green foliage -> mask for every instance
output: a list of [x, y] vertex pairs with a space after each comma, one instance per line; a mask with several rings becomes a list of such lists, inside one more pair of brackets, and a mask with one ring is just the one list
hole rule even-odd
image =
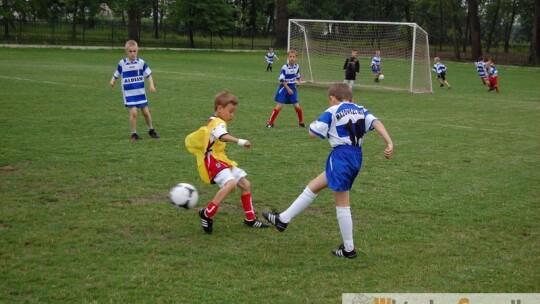
[[[298, 128], [293, 107], [284, 107], [273, 130], [264, 128], [272, 109], [279, 67], [286, 57], [282, 49], [273, 73], [265, 73], [264, 52], [183, 52], [141, 49], [140, 54], [152, 68], [157, 92], [149, 95], [150, 107], [160, 139], [155, 141], [146, 136], [143, 120], [139, 115], [139, 131], [145, 138], [139, 142], [129, 142], [128, 111], [123, 107], [120, 89], [106, 87], [119, 59], [124, 56], [123, 50], [0, 49], [0, 96], [2, 140], [0, 151], [0, 303], [254, 303], [338, 303], [344, 292], [540, 292], [540, 212], [539, 208], [540, 178], [539, 69], [499, 66], [501, 93], [488, 93], [477, 76], [473, 64], [447, 63], [452, 91], [436, 87], [434, 94], [414, 94], [365, 88], [372, 74], [361, 72], [355, 92], [357, 102], [364, 105], [383, 121], [395, 143], [395, 158], [383, 159], [384, 143], [375, 132], [366, 134], [363, 168], [351, 192], [356, 247], [362, 255], [354, 261], [333, 257], [329, 251], [341, 242], [332, 195], [324, 190], [306, 212], [296, 218], [285, 232], [252, 230], [243, 226], [243, 213], [237, 191], [226, 199], [215, 218], [214, 235], [204, 235], [195, 210], [177, 211], [166, 200], [167, 191], [177, 182], [191, 182], [200, 192], [200, 207], [208, 204], [218, 188], [200, 183], [195, 167], [195, 159], [181, 146], [185, 135], [201, 126], [213, 112], [213, 96], [224, 88], [239, 96], [240, 104], [234, 120], [229, 124], [230, 134], [251, 140], [253, 147], [249, 151], [229, 144], [227, 154], [245, 169], [253, 186], [255, 211], [286, 209], [312, 178], [322, 170], [330, 148], [326, 141], [308, 138], [305, 129]], [[328, 105], [326, 87], [306, 84], [298, 90], [306, 122], [314, 120]], [[386, 80], [403, 76], [386, 74]]]

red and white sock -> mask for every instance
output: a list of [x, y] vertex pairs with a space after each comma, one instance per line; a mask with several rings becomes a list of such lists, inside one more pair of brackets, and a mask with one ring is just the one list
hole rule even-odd
[[252, 197], [250, 193], [249, 193], [242, 195], [241, 198], [242, 203], [245, 214], [246, 220], [251, 221], [255, 220], [255, 215], [252, 203]]
[[215, 204], [214, 202], [210, 202], [207, 207], [206, 207], [204, 212], [206, 217], [208, 218], [212, 218], [217, 212], [219, 208], [219, 205]]

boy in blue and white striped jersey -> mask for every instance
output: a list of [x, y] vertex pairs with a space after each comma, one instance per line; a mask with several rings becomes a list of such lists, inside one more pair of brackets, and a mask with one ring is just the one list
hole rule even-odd
[[376, 50], [376, 54], [375, 55], [372, 59], [371, 64], [371, 69], [374, 74], [375, 74], [375, 78], [374, 80], [375, 82], [379, 82], [379, 76], [382, 74], [381, 69], [381, 52], [380, 50]]
[[483, 84], [484, 85], [486, 85], [488, 81], [488, 77], [486, 69], [486, 64], [484, 61], [483, 56], [480, 56], [477, 62], [475, 62], [476, 67], [479, 78], [480, 77]]
[[138, 46], [137, 42], [133, 40], [128, 40], [125, 45], [125, 50], [127, 57], [119, 61], [117, 68], [110, 81], [109, 86], [114, 87], [116, 81], [120, 76], [122, 80], [122, 90], [124, 101], [124, 106], [130, 110], [131, 141], [136, 141], [142, 139], [137, 132], [137, 109], [141, 110], [148, 128], [148, 134], [156, 140], [159, 136], [153, 127], [152, 120], [148, 105], [145, 88], [145, 78], [148, 79], [149, 88], [152, 93], [156, 91], [153, 80], [151, 70], [144, 60], [138, 57]]
[[317, 196], [319, 192], [326, 188], [331, 189], [334, 195], [337, 217], [343, 243], [337, 248], [332, 250], [333, 254], [339, 257], [353, 258], [357, 256], [353, 239], [353, 226], [350, 202], [350, 190], [362, 166], [362, 145], [365, 134], [372, 130], [376, 130], [386, 143], [386, 147], [383, 154], [386, 159], [393, 156], [393, 142], [383, 124], [367, 109], [362, 106], [353, 103], [353, 92], [346, 83], [335, 83], [329, 87], [328, 96], [330, 107], [323, 112], [316, 121], [311, 123], [308, 135], [314, 138], [327, 138], [332, 148], [326, 162], [325, 170], [309, 182], [305, 189], [285, 211], [280, 213], [267, 211], [263, 212], [263, 216], [282, 233], [292, 220], [310, 206]]
[[301, 127], [305, 127], [303, 120], [303, 112], [300, 106], [297, 92], [297, 88], [300, 84], [301, 77], [299, 64], [296, 64], [297, 54], [296, 50], [292, 49], [288, 52], [287, 63], [282, 68], [278, 78], [280, 84], [274, 98], [276, 105], [267, 124], [267, 128], [273, 128], [275, 120], [279, 114], [282, 107], [286, 104], [292, 104], [297, 114], [299, 126]]
[[435, 57], [434, 60], [434, 65], [432, 69], [437, 75], [438, 82], [440, 83], [440, 87], [444, 87], [445, 85], [450, 89], [452, 88], [451, 87], [449, 83], [446, 79], [446, 75], [447, 67], [441, 62], [439, 57]]
[[277, 56], [274, 52], [274, 50], [271, 46], [268, 50], [268, 52], [265, 56], [265, 58], [267, 65], [266, 72], [270, 71], [271, 73], [272, 71], [272, 66], [274, 62], [274, 60], [279, 60]]

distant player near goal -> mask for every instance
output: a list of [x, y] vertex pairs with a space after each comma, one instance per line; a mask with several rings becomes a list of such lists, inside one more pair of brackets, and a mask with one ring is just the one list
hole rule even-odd
[[379, 76], [382, 74], [381, 69], [381, 52], [380, 50], [376, 50], [375, 55], [372, 60], [371, 63], [371, 69], [374, 74], [375, 74], [375, 78], [374, 80], [375, 82], [379, 82]]
[[265, 60], [267, 64], [266, 72], [270, 71], [271, 73], [272, 71], [272, 66], [274, 62], [274, 60], [279, 60], [277, 56], [274, 52], [274, 50], [271, 46], [268, 50], [267, 54], [265, 56]]
[[343, 69], [345, 72], [345, 79], [344, 81], [351, 89], [352, 90], [354, 86], [356, 78], [360, 70], [360, 63], [358, 59], [357, 58], [357, 52], [356, 50], [352, 50], [350, 55], [345, 61], [344, 66], [343, 64]]
[[328, 89], [328, 99], [330, 107], [325, 110], [316, 120], [310, 124], [308, 135], [313, 138], [327, 138], [332, 148], [326, 162], [325, 170], [309, 182], [303, 191], [285, 211], [280, 213], [264, 211], [263, 216], [282, 233], [292, 220], [310, 206], [317, 196], [319, 192], [326, 188], [331, 189], [334, 195], [337, 218], [343, 242], [338, 248], [331, 250], [335, 256], [354, 259], [357, 255], [354, 244], [353, 235], [353, 225], [350, 202], [350, 190], [362, 166], [362, 145], [364, 136], [371, 130], [376, 130], [386, 143], [386, 147], [383, 152], [384, 158], [390, 158], [393, 154], [393, 143], [383, 124], [368, 109], [354, 103], [352, 90], [345, 83], [335, 83]]
[[434, 65], [432, 70], [437, 74], [437, 78], [440, 84], [440, 87], [444, 87], [445, 85], [450, 89], [452, 88], [451, 87], [449, 83], [446, 79], [446, 77], [447, 67], [441, 62], [439, 57], [435, 57], [434, 60]]

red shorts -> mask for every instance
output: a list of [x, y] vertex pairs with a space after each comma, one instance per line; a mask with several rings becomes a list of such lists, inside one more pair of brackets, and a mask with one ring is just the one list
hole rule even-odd
[[493, 85], [497, 85], [498, 83], [498, 76], [494, 77], [489, 77], [488, 79], [492, 86]]
[[216, 175], [223, 170], [228, 169], [229, 165], [225, 163], [214, 158], [214, 157], [211, 153], [207, 153], [206, 157], [205, 158], [205, 166], [209, 174], [209, 177], [211, 181], [213, 181]]

